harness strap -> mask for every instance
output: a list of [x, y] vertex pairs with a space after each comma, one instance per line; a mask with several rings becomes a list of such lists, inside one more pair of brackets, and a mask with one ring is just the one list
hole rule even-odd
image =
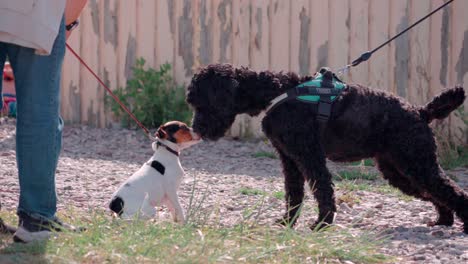
[[317, 120], [321, 123], [326, 123], [331, 115], [332, 104], [334, 100], [343, 90], [347, 86], [338, 77], [327, 68], [321, 68], [319, 72], [314, 79], [308, 81], [288, 90], [288, 91], [273, 99], [266, 110], [266, 115], [277, 106], [285, 102], [292, 100], [299, 100], [299, 101], [318, 105], [317, 112]]

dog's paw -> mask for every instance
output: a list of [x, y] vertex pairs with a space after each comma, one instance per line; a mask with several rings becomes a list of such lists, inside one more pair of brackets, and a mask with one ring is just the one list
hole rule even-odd
[[448, 216], [440, 217], [435, 221], [431, 221], [427, 223], [427, 226], [431, 227], [439, 225], [448, 226], [452, 226], [454, 224], [454, 220], [453, 215], [452, 216]]

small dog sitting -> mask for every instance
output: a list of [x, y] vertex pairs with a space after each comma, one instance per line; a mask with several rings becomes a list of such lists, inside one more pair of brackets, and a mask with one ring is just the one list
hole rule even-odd
[[157, 141], [152, 143], [152, 147], [155, 152], [151, 158], [136, 172], [130, 178], [125, 181], [113, 195], [109, 206], [111, 210], [126, 220], [137, 216], [141, 218], [148, 218], [153, 217], [156, 213], [155, 207], [164, 203], [171, 211], [175, 222], [185, 223], [183, 210], [178, 200], [177, 191], [180, 185], [184, 172], [179, 159], [179, 152], [183, 149], [187, 148], [199, 142], [202, 138], [185, 124], [177, 121], [172, 121], [165, 124], [156, 131]]

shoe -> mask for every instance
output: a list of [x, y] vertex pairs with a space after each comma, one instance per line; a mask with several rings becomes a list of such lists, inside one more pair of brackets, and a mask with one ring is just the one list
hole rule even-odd
[[26, 243], [36, 241], [40, 241], [48, 239], [52, 236], [57, 232], [81, 232], [86, 230], [83, 228], [78, 228], [68, 224], [64, 223], [56, 217], [52, 219], [38, 219], [22, 213], [19, 213], [19, 221], [18, 228], [14, 235], [13, 239], [15, 242]]
[[14, 234], [16, 232], [16, 228], [15, 228], [4, 223], [2, 219], [0, 217], [0, 234]]

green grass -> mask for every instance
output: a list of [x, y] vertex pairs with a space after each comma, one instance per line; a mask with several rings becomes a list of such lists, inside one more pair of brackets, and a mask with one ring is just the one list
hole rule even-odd
[[373, 159], [367, 159], [363, 160], [354, 162], [346, 163], [353, 166], [371, 166], [369, 167], [375, 166], [375, 163]]
[[352, 169], [354, 170], [345, 170], [341, 171], [334, 175], [334, 180], [340, 181], [343, 180], [374, 180], [378, 178], [378, 174], [377, 173], [369, 172], [362, 170]]
[[283, 191], [277, 191], [273, 193], [272, 196], [278, 199], [283, 200], [285, 196], [285, 192]]
[[[377, 252], [383, 241], [370, 234], [352, 235], [345, 230], [335, 228], [322, 232], [300, 232], [289, 229], [256, 225], [254, 219], [242, 221], [230, 227], [224, 227], [215, 224], [209, 225], [190, 222], [186, 225], [179, 225], [168, 222], [159, 223], [139, 221], [127, 222], [113, 219], [106, 213], [98, 211], [91, 211], [80, 215], [74, 212], [75, 219], [66, 219], [74, 224], [87, 226], [88, 230], [83, 233], [60, 233], [58, 237], [45, 242], [27, 245], [11, 243], [11, 239], [2, 236], [0, 242], [0, 263], [14, 263], [49, 262], [68, 263], [73, 262], [88, 263], [227, 263], [245, 262], [250, 263], [292, 263], [349, 261], [359, 263], [380, 263], [389, 261], [389, 258]], [[3, 211], [2, 215], [12, 221], [13, 213], [6, 215]]]
[[345, 180], [337, 183], [336, 185], [338, 189], [340, 189], [352, 192], [357, 191], [365, 191], [383, 194], [388, 194], [393, 195], [401, 200], [406, 201], [411, 201], [416, 199], [412, 197], [404, 194], [399, 190], [385, 183], [377, 183], [370, 181], [365, 181], [357, 180], [351, 181]]
[[252, 196], [259, 195], [263, 196], [267, 194], [268, 193], [262, 190], [247, 187], [243, 187], [239, 189], [239, 190], [241, 194], [246, 195]]
[[261, 151], [254, 153], [252, 156], [256, 158], [266, 158], [277, 159], [277, 157], [275, 153], [271, 152], [264, 151]]

